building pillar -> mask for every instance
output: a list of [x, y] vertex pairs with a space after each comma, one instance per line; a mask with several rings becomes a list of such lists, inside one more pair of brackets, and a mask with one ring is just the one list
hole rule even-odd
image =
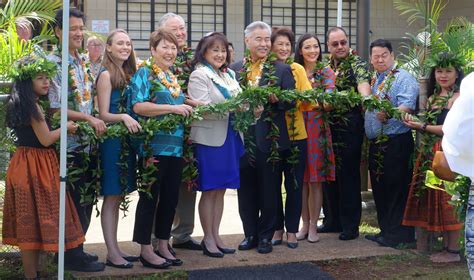
[[359, 54], [363, 59], [368, 60], [369, 56], [369, 37], [370, 15], [370, 0], [357, 0], [357, 38], [356, 42], [357, 50]]

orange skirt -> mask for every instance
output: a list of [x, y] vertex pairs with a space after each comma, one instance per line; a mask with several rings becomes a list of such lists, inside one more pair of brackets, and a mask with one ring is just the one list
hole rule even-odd
[[[50, 149], [26, 147], [18, 147], [10, 162], [6, 177], [6, 184], [3, 217], [2, 243], [17, 246], [22, 250], [58, 251], [59, 205], [59, 165], [54, 149]], [[80, 221], [72, 200], [70, 196], [66, 193], [65, 222], [65, 249], [76, 248], [85, 241]]]
[[[416, 196], [416, 191], [424, 182], [425, 172], [422, 172], [421, 163], [423, 161], [421, 155], [419, 155], [415, 164], [413, 176], [410, 188], [403, 219], [402, 224], [406, 226], [414, 226], [423, 228], [429, 231], [453, 231], [462, 229], [463, 225], [459, 220], [455, 212], [454, 206], [448, 203], [452, 197], [444, 191], [429, 188], [425, 189], [420, 196]], [[433, 148], [433, 156], [435, 151], [440, 150], [441, 146], [439, 141]], [[441, 184], [440, 188], [445, 188]]]

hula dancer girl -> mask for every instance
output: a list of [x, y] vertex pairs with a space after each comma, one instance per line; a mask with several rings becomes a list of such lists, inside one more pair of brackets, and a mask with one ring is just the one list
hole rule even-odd
[[[47, 95], [50, 83], [49, 78], [56, 73], [56, 65], [48, 60], [31, 56], [27, 56], [17, 61], [13, 68], [12, 77], [16, 81], [8, 102], [6, 114], [6, 125], [15, 131], [18, 147], [11, 160], [6, 177], [5, 205], [4, 203], [2, 243], [17, 246], [21, 251], [23, 265], [26, 279], [34, 279], [38, 277], [39, 265], [38, 261], [40, 251], [58, 252], [59, 191], [59, 166], [55, 150], [52, 145], [60, 138], [60, 129], [50, 130], [38, 102], [40, 98]], [[66, 199], [66, 228], [65, 245], [66, 249], [74, 248], [83, 243], [85, 239], [77, 213], [71, 198], [67, 194]], [[67, 126], [68, 131], [74, 133], [77, 128], [74, 123], [70, 121]]]

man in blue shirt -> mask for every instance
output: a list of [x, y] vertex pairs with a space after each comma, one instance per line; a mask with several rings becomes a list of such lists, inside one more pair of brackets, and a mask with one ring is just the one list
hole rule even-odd
[[[367, 235], [366, 238], [376, 242], [383, 246], [397, 247], [400, 243], [414, 242], [414, 228], [401, 225], [407, 198], [412, 172], [410, 161], [414, 148], [414, 140], [410, 128], [406, 127], [401, 121], [391, 118], [384, 111], [366, 111], [365, 116], [365, 131], [370, 143], [369, 150], [369, 167], [372, 189], [377, 212], [377, 218], [381, 232], [376, 235]], [[418, 81], [404, 69], [399, 68], [395, 59], [391, 43], [384, 39], [379, 39], [372, 42], [370, 46], [371, 63], [376, 71], [371, 80], [371, 94], [377, 98], [391, 102], [398, 110], [411, 113], [415, 110], [418, 93]]]

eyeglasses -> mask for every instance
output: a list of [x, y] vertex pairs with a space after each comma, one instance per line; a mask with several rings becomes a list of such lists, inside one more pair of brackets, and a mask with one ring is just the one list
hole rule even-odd
[[389, 52], [386, 52], [381, 55], [376, 55], [372, 56], [372, 58], [374, 61], [378, 61], [380, 59], [384, 60], [388, 58], [390, 54]]
[[331, 46], [335, 48], [339, 46], [340, 45], [342, 47], [346, 46], [348, 43], [348, 41], [344, 40], [340, 41], [333, 42], [332, 41]]

